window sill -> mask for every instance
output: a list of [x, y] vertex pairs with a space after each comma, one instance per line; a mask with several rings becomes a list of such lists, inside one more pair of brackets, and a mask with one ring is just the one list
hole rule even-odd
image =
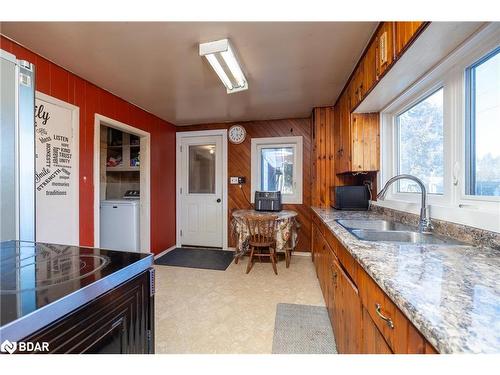
[[[474, 227], [495, 232], [500, 233], [500, 211], [495, 210], [491, 211], [476, 208], [449, 206], [432, 204], [428, 206], [431, 219], [436, 219]], [[420, 203], [396, 200], [380, 200], [378, 201], [371, 201], [372, 205], [376, 206], [389, 208], [418, 215], [420, 214]]]

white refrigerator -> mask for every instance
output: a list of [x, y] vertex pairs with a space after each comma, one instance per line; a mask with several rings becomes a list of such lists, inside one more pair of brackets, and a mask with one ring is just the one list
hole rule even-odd
[[100, 202], [100, 248], [118, 250], [140, 252], [140, 200], [105, 200]]

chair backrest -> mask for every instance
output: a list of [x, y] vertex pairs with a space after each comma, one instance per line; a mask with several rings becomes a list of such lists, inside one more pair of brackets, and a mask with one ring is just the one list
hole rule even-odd
[[275, 240], [277, 228], [276, 215], [246, 215], [245, 218], [249, 232], [250, 236], [250, 242], [254, 245], [262, 245], [267, 246]]

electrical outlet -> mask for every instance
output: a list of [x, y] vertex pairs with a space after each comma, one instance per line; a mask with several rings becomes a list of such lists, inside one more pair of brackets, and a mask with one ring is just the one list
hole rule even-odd
[[231, 177], [230, 178], [230, 184], [244, 184], [246, 182], [246, 178], [241, 176], [233, 176]]

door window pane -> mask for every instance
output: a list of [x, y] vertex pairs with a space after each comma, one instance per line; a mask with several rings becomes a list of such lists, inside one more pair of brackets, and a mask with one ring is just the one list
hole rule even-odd
[[[420, 178], [424, 183], [429, 194], [444, 194], [444, 188], [443, 119], [443, 89], [441, 88], [412, 107], [397, 117], [398, 165], [400, 174], [409, 174]], [[419, 187], [415, 182], [408, 180], [400, 180], [398, 186], [399, 192], [420, 192]]]
[[467, 116], [469, 120], [468, 137], [467, 193], [471, 195], [490, 196], [500, 196], [500, 149], [499, 145], [500, 135], [500, 48], [467, 69], [468, 93], [468, 112]]
[[260, 170], [261, 174], [260, 179], [260, 190], [265, 191], [280, 191], [284, 194], [293, 194], [294, 192], [293, 180], [294, 168], [294, 147], [271, 147], [269, 148], [261, 148], [260, 157]]
[[215, 194], [215, 186], [216, 160], [215, 145], [189, 145], [189, 172], [188, 176], [189, 194]]

